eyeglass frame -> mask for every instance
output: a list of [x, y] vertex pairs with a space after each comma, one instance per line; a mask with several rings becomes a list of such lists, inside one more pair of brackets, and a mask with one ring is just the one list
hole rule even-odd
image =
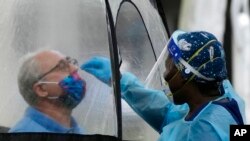
[[77, 59], [69, 57], [70, 56], [66, 56], [65, 59], [61, 59], [57, 64], [48, 71], [47, 72], [43, 74], [38, 77], [36, 82], [35, 83], [39, 81], [45, 77], [47, 75], [55, 70], [59, 67], [61, 66], [59, 65], [66, 62], [67, 64], [67, 66], [65, 67], [69, 68], [71, 63], [73, 65], [79, 67], [79, 65]]

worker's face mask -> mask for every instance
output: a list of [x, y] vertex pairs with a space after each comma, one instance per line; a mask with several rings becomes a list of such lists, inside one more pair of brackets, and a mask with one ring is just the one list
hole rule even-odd
[[171, 102], [175, 103], [176, 104], [181, 104], [183, 100], [182, 100], [184, 95], [180, 94], [180, 93], [184, 87], [189, 81], [186, 81], [186, 82], [182, 84], [183, 83], [179, 81], [184, 81], [179, 79], [181, 78], [176, 78], [181, 76], [177, 76], [180, 75], [180, 71], [176, 69], [171, 69], [171, 71], [166, 75], [165, 76], [164, 88], [163, 90], [165, 94]]
[[85, 94], [86, 88], [86, 82], [79, 76], [77, 72], [75, 72], [69, 75], [59, 82], [39, 82], [42, 83], [55, 83], [59, 85], [63, 90], [65, 94], [61, 96], [59, 96], [47, 97], [50, 99], [60, 100], [67, 108], [74, 108], [80, 103], [83, 98]]
[[165, 94], [171, 102], [174, 102], [173, 97], [173, 93], [170, 88], [169, 83], [170, 82], [176, 77], [178, 72], [179, 72], [174, 66], [173, 60], [169, 57], [168, 58], [165, 63], [166, 71], [164, 73], [164, 77], [163, 81], [164, 79], [163, 84], [164, 84], [162, 89]]

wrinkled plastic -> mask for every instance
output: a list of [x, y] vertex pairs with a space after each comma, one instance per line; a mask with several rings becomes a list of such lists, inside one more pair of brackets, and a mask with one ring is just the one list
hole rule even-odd
[[[17, 85], [17, 73], [20, 65], [19, 60], [24, 54], [38, 50], [45, 49], [52, 49], [57, 50], [66, 55], [77, 59], [79, 63], [83, 63], [88, 59], [93, 56], [99, 55], [109, 57], [109, 44], [107, 36], [107, 27], [105, 11], [105, 3], [99, 0], [78, 0], [74, 1], [64, 0], [24, 0], [26, 1], [12, 0], [8, 1], [0, 0], [0, 59], [1, 68], [0, 72], [2, 80], [0, 83], [0, 126], [11, 128], [23, 115], [28, 106], [20, 94]], [[92, 76], [83, 71], [79, 71], [79, 75], [86, 80], [86, 93], [84, 98], [78, 106], [73, 111], [72, 115], [80, 126], [84, 128], [86, 134], [99, 134], [116, 136], [117, 132], [116, 126], [116, 117], [112, 87], [107, 86]]]

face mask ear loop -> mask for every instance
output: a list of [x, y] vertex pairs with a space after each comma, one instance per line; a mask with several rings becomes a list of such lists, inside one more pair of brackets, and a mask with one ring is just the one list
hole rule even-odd
[[39, 81], [38, 84], [60, 84], [58, 82], [46, 81]]
[[179, 69], [174, 75], [169, 81], [169, 82], [173, 80], [177, 75], [180, 71]]
[[190, 77], [180, 89], [171, 95], [179, 94], [178, 93], [191, 81], [192, 81], [195, 75], [191, 76], [193, 77]]
[[[194, 78], [194, 74], [192, 77], [191, 76], [189, 80], [186, 81], [188, 82], [184, 82], [186, 83], [176, 92], [174, 93], [170, 93], [166, 94], [165, 92], [166, 95], [172, 97], [174, 94], [179, 93], [180, 90], [188, 83]], [[181, 72], [180, 71], [178, 68], [178, 70], [171, 79], [167, 82], [165, 80], [165, 86], [169, 86], [168, 82], [172, 81], [177, 75], [177, 74]]]
[[[60, 84], [58, 82], [46, 81], [39, 81], [38, 84], [58, 84], [56, 85]], [[47, 98], [51, 100], [55, 100], [59, 98], [59, 96], [48, 96]]]
[[58, 96], [48, 96], [50, 97], [46, 97], [51, 100], [55, 100], [59, 98]]
[[[193, 80], [194, 77], [195, 75], [192, 76], [192, 77], [190, 77], [185, 83], [177, 92], [174, 93], [168, 93], [167, 96], [173, 96], [175, 94], [179, 93], [179, 91], [187, 84], [188, 84], [190, 81]], [[168, 82], [172, 81], [177, 76], [178, 73], [180, 73], [180, 70], [178, 69], [178, 71], [174, 75]], [[168, 86], [168, 83], [167, 83], [167, 86]], [[177, 67], [178, 68], [178, 67]], [[165, 84], [166, 84], [166, 83]]]

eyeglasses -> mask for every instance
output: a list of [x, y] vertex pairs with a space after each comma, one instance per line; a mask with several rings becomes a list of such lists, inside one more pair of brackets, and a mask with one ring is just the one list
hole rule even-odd
[[76, 59], [72, 58], [67, 56], [66, 58], [59, 61], [58, 64], [51, 69], [47, 72], [39, 76], [37, 80], [38, 81], [40, 80], [50, 73], [54, 71], [56, 71], [69, 72], [70, 70], [70, 66], [71, 64], [77, 67], [77, 68], [79, 67], [78, 62]]

